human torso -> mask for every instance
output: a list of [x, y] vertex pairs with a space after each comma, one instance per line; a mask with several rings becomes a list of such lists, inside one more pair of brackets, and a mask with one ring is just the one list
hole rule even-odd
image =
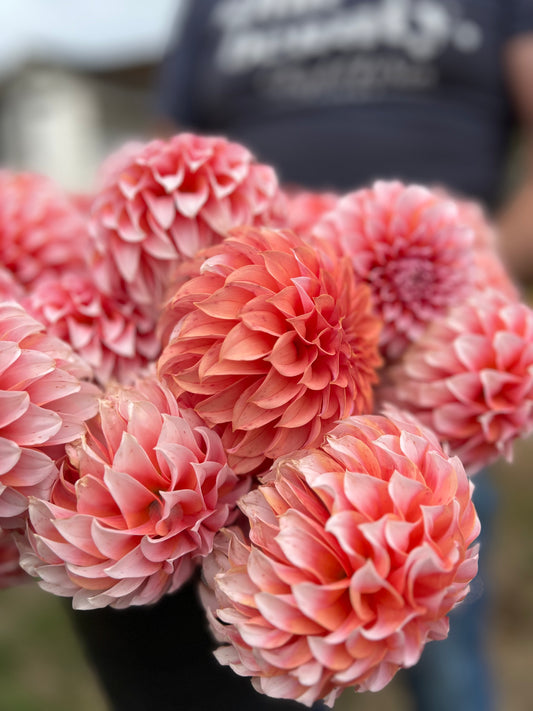
[[377, 176], [442, 183], [488, 201], [493, 199], [500, 172], [506, 134], [506, 104], [502, 86], [501, 55], [505, 3], [493, 0], [196, 0], [202, 5], [203, 21], [195, 30], [201, 49], [193, 66], [194, 82], [192, 109], [196, 124], [204, 130], [227, 133], [250, 145], [260, 157], [277, 165], [285, 180], [311, 185], [347, 189]]

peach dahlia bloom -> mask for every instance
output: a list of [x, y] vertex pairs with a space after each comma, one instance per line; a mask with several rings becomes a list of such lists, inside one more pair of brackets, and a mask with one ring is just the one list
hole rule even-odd
[[247, 148], [222, 138], [180, 134], [166, 141], [156, 140], [142, 146], [130, 144], [109, 159], [102, 179], [103, 184], [96, 196], [93, 206], [91, 225], [96, 251], [93, 257], [96, 277], [105, 293], [116, 293], [119, 288], [124, 289], [137, 304], [158, 306], [175, 265], [183, 257], [192, 257], [199, 249], [222, 239], [230, 228], [243, 224], [268, 224], [275, 218], [279, 194], [277, 178], [271, 167], [257, 163]]
[[446, 316], [433, 323], [425, 335], [405, 353], [404, 359], [388, 373], [392, 383], [383, 389], [382, 396], [411, 411], [433, 430], [441, 440], [447, 443], [452, 453], [460, 457], [469, 472], [473, 473], [502, 455], [510, 459], [514, 440], [533, 431], [533, 313], [530, 308], [500, 293], [491, 290], [474, 294], [465, 304], [456, 307]]
[[163, 351], [159, 361], [159, 372], [178, 397], [188, 394], [196, 410], [211, 427], [218, 427], [231, 464], [239, 474], [244, 474], [269, 465], [267, 461], [299, 448], [315, 446], [338, 418], [371, 410], [372, 388], [380, 362], [377, 351], [380, 323], [371, 315], [368, 288], [355, 284], [348, 261], [340, 259], [335, 265], [323, 261], [322, 254], [288, 231], [251, 228], [233, 230], [231, 238], [199, 255], [203, 260], [199, 274], [183, 284], [169, 301], [162, 317]]
[[28, 284], [45, 272], [56, 273], [65, 268], [83, 264], [88, 241], [88, 231], [85, 217], [65, 192], [46, 177], [30, 173], [20, 173], [0, 169], [0, 263], [12, 272], [21, 284]]
[[38, 282], [23, 303], [30, 313], [47, 327], [47, 332], [63, 339], [93, 368], [96, 379], [104, 385], [112, 378], [126, 384], [133, 382], [140, 370], [159, 355], [159, 342], [155, 333], [155, 322], [151, 315], [128, 300], [122, 300], [101, 293], [90, 277], [84, 273], [70, 272], [58, 278], [45, 279]]
[[64, 445], [80, 436], [86, 419], [94, 415], [97, 408], [98, 388], [83, 380], [91, 377], [92, 371], [65, 343], [44, 333], [44, 327], [29, 316], [21, 306], [12, 302], [2, 302], [0, 309], [0, 525], [8, 529], [22, 527], [29, 496], [46, 497], [57, 476], [55, 458], [64, 452]]
[[295, 699], [309, 706], [323, 697], [330, 706], [343, 688], [377, 691], [385, 686], [399, 668], [415, 665], [426, 642], [447, 637], [449, 611], [465, 597], [477, 569], [477, 546], [470, 546], [479, 533], [479, 523], [471, 499], [472, 486], [459, 459], [447, 457], [433, 434], [399, 413], [388, 416], [361, 416], [344, 419], [327, 435], [321, 449], [298, 452], [277, 460], [259, 488], [244, 496], [239, 505], [250, 524], [249, 540], [237, 527], [224, 530], [215, 540], [214, 552], [205, 560], [202, 598], [215, 636], [222, 645], [216, 652], [218, 660], [243, 676], [251, 676], [256, 690], [274, 697]]
[[109, 606], [117, 608], [153, 603], [166, 593], [176, 590], [189, 578], [197, 560], [211, 551], [215, 533], [232, 519], [237, 499], [246, 483], [238, 479], [229, 467], [219, 436], [205, 426], [193, 411], [178, 408], [174, 397], [154, 379], [148, 378], [133, 388], [111, 387], [100, 403], [99, 416], [88, 423], [85, 435], [70, 447], [59, 478], [48, 500], [32, 499], [29, 510], [28, 543], [22, 551], [21, 564], [28, 573], [39, 577], [41, 587], [58, 595], [72, 597], [74, 608], [87, 609]]
[[475, 273], [472, 251], [473, 231], [460, 220], [458, 205], [451, 200], [418, 185], [404, 185], [398, 182], [377, 182], [371, 187], [353, 192], [340, 199], [335, 208], [324, 216], [313, 232], [314, 238], [334, 247], [338, 254], [345, 254], [350, 258], [357, 278], [369, 284], [376, 309], [384, 324], [381, 339], [382, 352], [390, 359], [398, 358], [409, 343], [416, 340], [424, 330], [427, 324], [454, 304], [459, 303], [473, 290]]

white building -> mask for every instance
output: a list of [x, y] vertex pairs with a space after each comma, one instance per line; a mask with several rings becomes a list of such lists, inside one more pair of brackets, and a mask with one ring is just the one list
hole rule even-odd
[[90, 186], [96, 169], [104, 156], [129, 137], [149, 134], [153, 126], [151, 114], [151, 91], [156, 70], [181, 7], [181, 0], [94, 0], [84, 3], [79, 0], [0, 0], [0, 161], [12, 167], [45, 173], [70, 189], [83, 190]]

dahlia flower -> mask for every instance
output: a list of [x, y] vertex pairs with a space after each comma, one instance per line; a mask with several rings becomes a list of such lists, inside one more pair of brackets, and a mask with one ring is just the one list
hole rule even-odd
[[377, 691], [386, 685], [398, 669], [416, 664], [426, 642], [448, 636], [448, 612], [465, 597], [477, 569], [477, 546], [470, 546], [479, 533], [479, 523], [471, 499], [472, 486], [459, 459], [447, 457], [433, 434], [398, 412], [388, 417], [362, 416], [345, 418], [328, 434], [321, 448], [299, 452], [277, 459], [262, 486], [244, 496], [239, 505], [250, 523], [249, 539], [236, 527], [222, 531], [216, 538], [214, 552], [205, 560], [202, 597], [214, 635], [222, 645], [216, 652], [217, 659], [241, 675], [252, 677], [256, 690], [274, 697], [295, 699], [309, 706], [322, 697], [330, 706], [343, 688]]
[[7, 170], [0, 170], [0, 262], [15, 275], [16, 279], [25, 285], [47, 272], [56, 273], [66, 267], [70, 268], [84, 263], [84, 253], [87, 248], [88, 232], [85, 219], [73, 200], [49, 179], [39, 175], [28, 173], [18, 173]]
[[468, 471], [474, 473], [501, 455], [511, 459], [513, 441], [530, 433], [533, 428], [533, 312], [525, 305], [494, 291], [476, 293], [462, 305], [456, 307], [446, 316], [433, 323], [424, 336], [406, 352], [402, 361], [388, 373], [391, 383], [383, 389], [382, 397], [410, 410], [435, 431], [438, 437], [448, 445], [452, 453], [460, 457]]
[[162, 317], [163, 350], [159, 362], [159, 372], [177, 396], [187, 393], [196, 410], [209, 426], [218, 427], [231, 464], [240, 475], [268, 465], [268, 461], [299, 448], [310, 447], [320, 443], [324, 433], [341, 417], [371, 410], [372, 404], [372, 385], [377, 381], [379, 321], [371, 315], [368, 288], [355, 284], [348, 260], [339, 260], [333, 266], [322, 260], [322, 254], [288, 231], [251, 228], [233, 230], [231, 238], [201, 254], [203, 261], [199, 274], [183, 284], [169, 301]]
[[314, 239], [332, 245], [339, 254], [346, 254], [350, 258], [357, 278], [369, 284], [376, 310], [384, 324], [381, 339], [382, 351], [388, 359], [398, 358], [408, 344], [420, 336], [427, 324], [454, 304], [459, 303], [473, 290], [475, 274], [472, 251], [473, 231], [459, 219], [459, 210], [456, 203], [420, 186], [414, 185], [405, 186], [398, 182], [377, 182], [370, 188], [356, 191], [339, 200], [336, 207], [322, 218], [313, 232]]
[[287, 202], [287, 227], [304, 239], [311, 235], [314, 228], [322, 216], [326, 214], [334, 208], [340, 198], [335, 194], [327, 192], [322, 192], [299, 191], [295, 192], [287, 191], [285, 194]]
[[147, 313], [129, 301], [102, 294], [92, 280], [83, 273], [69, 272], [63, 276], [38, 282], [23, 303], [32, 315], [46, 325], [47, 332], [63, 339], [93, 368], [96, 379], [104, 385], [112, 378], [124, 383], [131, 383], [142, 368], [155, 359], [159, 352], [159, 343], [156, 337], [154, 319]]
[[102, 179], [103, 184], [94, 201], [91, 225], [96, 250], [93, 257], [95, 276], [106, 293], [116, 293], [123, 288], [137, 304], [158, 307], [176, 263], [183, 257], [192, 257], [199, 249], [222, 239], [230, 228], [243, 224], [264, 224], [276, 219], [279, 190], [276, 175], [270, 167], [257, 163], [245, 147], [220, 138], [180, 134], [167, 141], [155, 140], [141, 147], [130, 144], [120, 151], [116, 160], [110, 158]]
[[112, 387], [100, 402], [99, 416], [90, 422], [83, 437], [68, 448], [68, 454], [48, 501], [33, 499], [29, 508], [28, 545], [22, 550], [21, 565], [29, 574], [40, 577], [41, 587], [58, 595], [73, 597], [74, 608], [87, 609], [109, 606], [117, 608], [153, 603], [166, 593], [178, 589], [190, 576], [197, 560], [211, 551], [215, 532], [231, 520], [237, 499], [247, 482], [238, 480], [229, 466], [219, 437], [204, 425], [193, 411], [178, 408], [174, 397], [154, 379], [148, 378], [133, 388]]
[[92, 376], [91, 368], [75, 355], [67, 344], [44, 333], [43, 326], [31, 318], [20, 305], [4, 301], [0, 306], [0, 397], [3, 404], [0, 420], [0, 526], [10, 529], [23, 526], [22, 516], [27, 508], [29, 496], [46, 497], [58, 473], [54, 459], [64, 451], [64, 445], [79, 436], [83, 429], [84, 421], [96, 413], [98, 389], [93, 385], [82, 380]]

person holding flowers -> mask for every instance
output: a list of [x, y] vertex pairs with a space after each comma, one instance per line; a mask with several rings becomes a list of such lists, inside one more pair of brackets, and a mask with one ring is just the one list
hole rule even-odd
[[[516, 34], [518, 20], [528, 20], [527, 5], [516, 3], [496, 41], [497, 12], [482, 17], [473, 10], [436, 2], [367, 3], [227, 1], [195, 3], [183, 36], [201, 53], [201, 39], [219, 39], [183, 71], [182, 83], [171, 96], [187, 121], [202, 116], [197, 129], [227, 132], [231, 138], [189, 132], [125, 146], [103, 164], [94, 194], [82, 202], [7, 171], [0, 203], [22, 205], [0, 222], [0, 247], [5, 253], [1, 444], [6, 454], [0, 476], [2, 585], [19, 580], [18, 564], [46, 590], [69, 599], [115, 709], [258, 709], [332, 705], [343, 690], [378, 691], [401, 669], [416, 666], [427, 643], [448, 636], [448, 614], [466, 598], [477, 571], [479, 523], [470, 478], [533, 429], [533, 313], [521, 300], [497, 253], [493, 230], [477, 207], [431, 182], [489, 201], [496, 187], [500, 156], [480, 150], [494, 148], [504, 110], [503, 97], [471, 90], [486, 57]], [[60, 204], [84, 249], [60, 264], [63, 234], [54, 220]], [[388, 143], [380, 118], [399, 117], [391, 132], [406, 130], [427, 104], [432, 131], [407, 134]], [[440, 96], [465, 112], [450, 135]], [[530, 45], [508, 44], [516, 81]], [[454, 92], [448, 83], [467, 54], [473, 71]], [[276, 168], [284, 181], [347, 191], [312, 193], [281, 183]], [[483, 105], [487, 121], [476, 134], [468, 128]], [[466, 149], [483, 154], [481, 165], [468, 163]]]

